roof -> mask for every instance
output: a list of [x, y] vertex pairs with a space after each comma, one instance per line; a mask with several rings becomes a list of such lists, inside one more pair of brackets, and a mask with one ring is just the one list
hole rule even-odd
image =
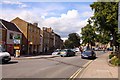
[[7, 29], [13, 31], [20, 32], [20, 31], [14, 23], [9, 22], [2, 19], [0, 19], [0, 21], [1, 21], [3, 25], [2, 26], [4, 25]]
[[14, 18], [16, 19], [11, 20], [11, 22], [15, 22], [13, 21], [16, 20], [22, 21], [26, 23], [30, 23], [18, 17]]
[[5, 28], [1, 23], [0, 21], [0, 28], [6, 29]]

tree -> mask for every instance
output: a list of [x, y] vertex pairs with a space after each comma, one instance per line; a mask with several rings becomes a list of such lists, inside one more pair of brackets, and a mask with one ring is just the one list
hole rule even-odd
[[116, 36], [118, 35], [117, 32], [116, 27], [117, 29], [118, 23], [118, 3], [116, 2], [94, 2], [94, 3], [90, 5], [92, 9], [93, 11], [94, 9], [94, 16], [91, 18], [94, 20], [94, 24], [96, 24], [98, 28], [100, 28], [102, 30], [108, 32], [106, 31], [110, 32], [110, 33], [113, 38], [113, 44], [114, 46], [118, 46], [119, 40], [120, 37]]
[[65, 48], [71, 48], [72, 47], [71, 42], [70, 40], [65, 40], [64, 44], [65, 46]]
[[94, 26], [91, 26], [91, 22], [92, 23], [89, 19], [88, 22], [88, 24], [84, 27], [83, 27], [81, 32], [82, 36], [81, 39], [82, 37], [83, 43], [83, 44], [87, 44], [88, 42], [88, 48], [89, 46], [90, 45], [91, 45], [91, 49], [94, 44], [96, 36], [95, 30], [96, 30]]
[[70, 48], [79, 47], [80, 45], [80, 36], [76, 33], [70, 33], [68, 36], [68, 40], [66, 40], [64, 44], [66, 47], [66, 48]]

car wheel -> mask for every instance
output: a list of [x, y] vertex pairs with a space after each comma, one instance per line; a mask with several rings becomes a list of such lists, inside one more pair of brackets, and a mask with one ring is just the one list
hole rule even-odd
[[63, 57], [63, 55], [59, 55], [62, 57]]
[[82, 59], [85, 59], [83, 58], [85, 57], [81, 56]]
[[2, 63], [8, 63], [8, 60], [6, 60], [2, 59]]

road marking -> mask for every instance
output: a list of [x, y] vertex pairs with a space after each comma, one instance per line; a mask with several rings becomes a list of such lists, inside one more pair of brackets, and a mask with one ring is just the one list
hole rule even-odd
[[85, 68], [94, 60], [92, 60], [88, 61], [85, 65], [84, 63], [83, 68], [79, 68], [68, 80], [74, 80], [80, 73], [83, 69], [84, 68]]
[[88, 66], [93, 60], [88, 61], [86, 64], [83, 65], [84, 68]]
[[74, 77], [75, 79], [77, 75], [81, 72], [82, 68], [80, 68], [67, 80], [74, 80]]

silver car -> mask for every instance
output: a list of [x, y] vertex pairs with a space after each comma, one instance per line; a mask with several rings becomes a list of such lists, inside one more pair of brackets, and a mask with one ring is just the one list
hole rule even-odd
[[0, 48], [0, 63], [6, 63], [11, 60], [11, 57], [9, 53], [7, 52], [5, 52], [5, 49], [4, 51], [1, 45]]
[[7, 52], [0, 52], [0, 62], [5, 63], [6, 63], [11, 60], [11, 57], [9, 53]]

